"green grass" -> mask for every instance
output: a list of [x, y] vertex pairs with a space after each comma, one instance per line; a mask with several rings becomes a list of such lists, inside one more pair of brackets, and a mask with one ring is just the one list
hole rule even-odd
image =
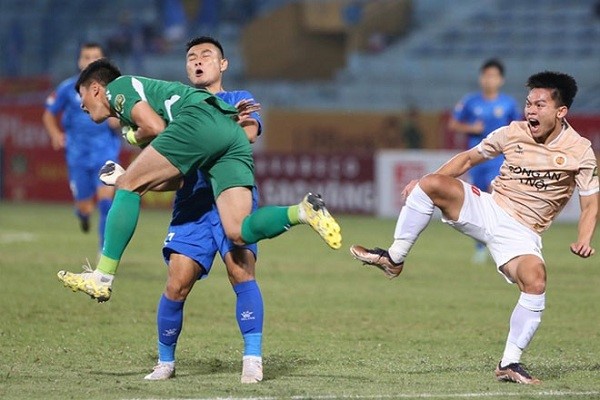
[[492, 265], [470, 265], [472, 241], [440, 223], [432, 223], [415, 247], [400, 278], [389, 282], [379, 271], [360, 266], [346, 251], [351, 243], [388, 246], [396, 221], [362, 217], [342, 217], [344, 249], [331, 252], [307, 227], [297, 227], [282, 237], [261, 243], [257, 275], [265, 302], [264, 358], [265, 380], [256, 386], [239, 384], [242, 345], [234, 315], [235, 299], [220, 261], [215, 265], [209, 279], [197, 284], [186, 305], [184, 328], [178, 347], [178, 377], [168, 382], [147, 382], [142, 379], [155, 363], [155, 308], [167, 277], [160, 251], [170, 213], [166, 210], [143, 210], [137, 231], [125, 255], [110, 303], [98, 304], [83, 295], [66, 290], [55, 277], [58, 269], [77, 270], [87, 256], [93, 264], [96, 256], [95, 234], [81, 235], [69, 207], [60, 205], [29, 205], [0, 203], [0, 399], [246, 398], [349, 398], [442, 397], [527, 398], [555, 397], [600, 398], [599, 257], [584, 261], [570, 254], [567, 247], [576, 236], [575, 225], [556, 225], [546, 234], [544, 251], [549, 273], [547, 305], [542, 325], [523, 360], [544, 382], [540, 388], [495, 382], [492, 372], [503, 351], [508, 319], [518, 297], [518, 289], [505, 283]]

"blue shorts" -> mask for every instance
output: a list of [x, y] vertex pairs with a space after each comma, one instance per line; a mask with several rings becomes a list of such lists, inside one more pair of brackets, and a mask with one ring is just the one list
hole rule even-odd
[[104, 185], [103, 184], [98, 177], [99, 170], [108, 159], [118, 162], [118, 157], [113, 156], [94, 165], [86, 166], [68, 165], [69, 186], [74, 200], [79, 201], [89, 199], [94, 197], [98, 188]]
[[499, 156], [495, 158], [484, 162], [475, 166], [469, 170], [470, 179], [472, 184], [482, 190], [487, 192], [493, 179], [499, 175], [500, 168], [504, 160], [504, 156]]
[[[204, 270], [198, 279], [205, 278], [210, 272], [216, 253], [219, 252], [222, 258], [235, 248], [241, 248], [250, 250], [256, 259], [258, 251], [258, 247], [256, 243], [239, 247], [226, 237], [216, 206], [213, 204], [212, 208], [197, 219], [193, 221], [169, 226], [163, 249], [163, 258], [168, 266], [171, 253], [177, 253], [189, 257], [201, 265]], [[252, 192], [253, 203], [252, 212], [258, 208], [258, 192], [255, 186]]]

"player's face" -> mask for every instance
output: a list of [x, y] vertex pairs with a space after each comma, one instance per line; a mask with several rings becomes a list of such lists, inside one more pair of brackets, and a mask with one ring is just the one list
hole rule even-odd
[[220, 86], [216, 89], [220, 89], [222, 73], [227, 69], [227, 60], [222, 58], [219, 49], [214, 45], [210, 43], [203, 43], [192, 47], [187, 53], [186, 60], [186, 69], [188, 78], [195, 87], [208, 89], [212, 86]]
[[534, 139], [539, 142], [544, 142], [553, 133], [558, 133], [562, 128], [562, 118], [566, 116], [568, 110], [566, 106], [558, 106], [552, 96], [552, 92], [550, 89], [538, 88], [533, 88], [529, 93], [526, 99], [524, 111], [525, 117], [528, 123], [529, 129]]
[[92, 47], [88, 48], [81, 48], [80, 55], [78, 61], [78, 66], [81, 71], [87, 67], [92, 62], [104, 57], [103, 53], [101, 49], [96, 47]]
[[103, 122], [111, 116], [111, 110], [105, 95], [105, 88], [96, 82], [92, 82], [89, 86], [80, 86], [79, 91], [81, 99], [81, 106], [84, 111], [90, 115], [90, 117], [94, 122], [99, 123]]
[[494, 67], [490, 67], [483, 70], [480, 75], [479, 80], [480, 86], [485, 93], [497, 93], [503, 85], [504, 81], [503, 77], [498, 68]]

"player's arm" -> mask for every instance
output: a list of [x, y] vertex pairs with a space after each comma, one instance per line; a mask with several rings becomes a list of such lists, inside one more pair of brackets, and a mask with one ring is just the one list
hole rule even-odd
[[448, 124], [448, 129], [454, 132], [461, 134], [467, 134], [478, 135], [482, 134], [484, 130], [484, 126], [483, 121], [479, 120], [473, 123], [468, 123], [462, 122], [453, 117], [451, 117]]
[[595, 249], [590, 245], [595, 229], [598, 217], [598, 213], [599, 193], [586, 196], [580, 196], [580, 204], [581, 212], [578, 225], [578, 234], [577, 241], [570, 246], [571, 252], [583, 258], [587, 258], [595, 254]]
[[128, 141], [133, 144], [143, 144], [148, 143], [161, 133], [166, 127], [166, 123], [150, 106], [146, 101], [139, 101], [132, 107], [131, 114], [131, 119], [137, 127], [131, 134], [127, 136]]
[[457, 178], [465, 173], [474, 166], [481, 163], [486, 160], [483, 154], [478, 149], [478, 147], [474, 147], [466, 151], [459, 153], [444, 164], [433, 173], [445, 175]]
[[55, 151], [61, 149], [65, 147], [65, 134], [62, 130], [59, 124], [58, 117], [48, 110], [45, 110], [42, 117], [42, 121], [45, 128], [49, 135], [52, 147]]
[[[446, 175], [456, 178], [462, 175], [475, 165], [476, 165], [488, 159], [478, 150], [478, 147], [474, 147], [458, 154], [452, 158], [435, 171], [432, 173]], [[405, 198], [407, 197], [420, 180], [413, 180], [408, 183], [402, 191], [401, 195]]]

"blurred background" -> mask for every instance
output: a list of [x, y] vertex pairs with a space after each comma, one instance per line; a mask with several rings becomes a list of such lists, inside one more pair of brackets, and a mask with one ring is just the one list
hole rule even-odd
[[[46, 97], [60, 81], [77, 73], [79, 44], [89, 41], [100, 42], [124, 73], [185, 82], [185, 42], [196, 35], [210, 35], [222, 42], [230, 66], [225, 75], [225, 90], [248, 89], [262, 105], [264, 135], [255, 146], [256, 171], [264, 203], [296, 203], [308, 189], [324, 193], [331, 209], [340, 213], [395, 216], [401, 204], [399, 192], [407, 181], [431, 171], [466, 145], [463, 137], [446, 129], [451, 109], [467, 93], [478, 90], [479, 67], [487, 58], [498, 57], [506, 66], [504, 91], [523, 104], [526, 93], [524, 85], [528, 75], [547, 69], [570, 73], [577, 79], [580, 88], [568, 118], [577, 131], [591, 140], [597, 153], [600, 147], [600, 1], [594, 0], [343, 0], [39, 0], [0, 0], [0, 97], [1, 197], [3, 201], [71, 201], [62, 152], [53, 151], [41, 121]], [[147, 206], [170, 206], [169, 196], [152, 194], [144, 200]], [[134, 150], [124, 145], [124, 164], [136, 155]]]

